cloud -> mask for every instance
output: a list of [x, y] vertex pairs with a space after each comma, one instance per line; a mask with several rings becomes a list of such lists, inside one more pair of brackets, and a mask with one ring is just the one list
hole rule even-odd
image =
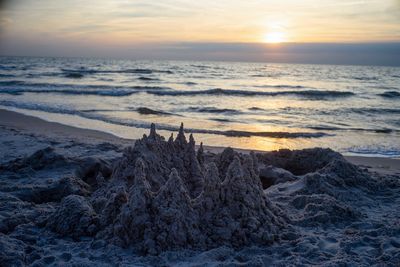
[[13, 22], [10, 18], [6, 17], [0, 17], [0, 33], [6, 30]]
[[284, 63], [304, 63], [327, 64], [346, 64], [367, 65], [400, 65], [400, 43], [354, 43], [350, 44], [346, 43], [290, 43], [277, 45], [270, 45], [255, 43], [248, 44], [234, 43], [182, 43], [176, 45], [175, 50], [178, 53], [192, 59], [210, 60], [208, 59], [221, 60], [246, 61], [277, 62]]
[[0, 19], [0, 27], [4, 27], [8, 25], [12, 24], [13, 21], [9, 18], [5, 17], [1, 18]]
[[0, 55], [53, 56], [115, 58], [156, 60], [187, 60], [265, 62], [311, 64], [373, 65], [400, 66], [400, 43], [354, 43], [350, 44], [326, 43], [304, 43], [298, 44], [294, 43], [275, 45], [268, 45], [260, 43], [230, 43], [198, 42], [180, 42], [132, 44], [128, 45], [97, 45], [83, 40], [79, 43], [66, 40], [57, 39], [38, 41], [25, 39], [19, 36], [20, 40], [13, 38], [14, 42], [0, 43]]
[[10, 0], [0, 0], [0, 10], [4, 8], [5, 8], [5, 6], [11, 2]]
[[[144, 43], [154, 46], [158, 52], [157, 57], [170, 58], [181, 57], [175, 52], [178, 48], [188, 59], [197, 57], [189, 54], [191, 50], [209, 57], [256, 60], [260, 54], [271, 53], [265, 46], [251, 45], [244, 46], [237, 43], [262, 41], [267, 34], [272, 31], [284, 32], [290, 42], [343, 42], [400, 41], [400, 0], [328, 0], [324, 1], [312, 0], [303, 1], [287, 0], [274, 1], [270, 0], [222, 0], [218, 1], [208, 0], [199, 1], [175, 0], [146, 1], [142, 0], [28, 0], [14, 0], [0, 14], [0, 18], [10, 19], [0, 21], [1, 41], [15, 44], [20, 41], [23, 47], [26, 42], [48, 47], [48, 43], [57, 46], [50, 51], [56, 51], [60, 45], [67, 42], [72, 46], [70, 50], [86, 49], [84, 45], [91, 42], [99, 50], [106, 46], [119, 50], [121, 46], [134, 57], [138, 56], [124, 47], [139, 47]], [[106, 55], [112, 57], [118, 54], [109, 48]], [[283, 60], [283, 56], [279, 57], [274, 53], [273, 60]], [[298, 50], [291, 60], [298, 58], [300, 54]], [[146, 57], [154, 57], [146, 51]], [[285, 54], [291, 50], [286, 46]], [[20, 37], [26, 37], [23, 42]], [[168, 45], [168, 51], [163, 50]], [[95, 52], [89, 51], [91, 55]]]

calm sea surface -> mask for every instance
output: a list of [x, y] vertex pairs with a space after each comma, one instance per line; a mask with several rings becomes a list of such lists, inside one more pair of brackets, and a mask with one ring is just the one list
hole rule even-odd
[[349, 66], [208, 62], [154, 61], [4, 57], [0, 57], [0, 107], [71, 125], [105, 131], [127, 138], [137, 138], [147, 133], [150, 123], [155, 122], [161, 133], [167, 135], [176, 130], [182, 121], [189, 132], [193, 132], [197, 141], [202, 141], [208, 145], [225, 146], [263, 150], [286, 148], [294, 149], [318, 146], [330, 147], [344, 153], [377, 156], [400, 157], [400, 68], [364, 66]]

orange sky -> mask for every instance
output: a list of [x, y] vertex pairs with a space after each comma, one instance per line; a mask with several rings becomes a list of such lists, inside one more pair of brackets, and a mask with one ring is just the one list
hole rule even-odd
[[90, 0], [86, 1], [76, 0], [63, 1], [45, 0], [10, 1], [2, 10], [0, 22], [3, 38], [18, 38], [22, 36], [30, 40], [49, 39], [59, 41], [67, 39], [80, 43], [91, 42], [99, 42], [103, 44], [126, 44], [147, 42], [174, 42], [178, 41], [203, 42], [345, 42], [400, 41], [400, 0], [305, 0], [301, 1], [287, 0], [274, 1], [270, 0], [219, 0], [187, 1], [179, 0], [143, 1], [121, 0], [112, 1], [106, 0]]
[[212, 60], [306, 63], [400, 65], [400, 0], [245, 0], [204, 0], [200, 1], [182, 0], [163, 0], [155, 1], [133, 0], [7, 0], [0, 7], [0, 55], [35, 56], [97, 57], [133, 59]]

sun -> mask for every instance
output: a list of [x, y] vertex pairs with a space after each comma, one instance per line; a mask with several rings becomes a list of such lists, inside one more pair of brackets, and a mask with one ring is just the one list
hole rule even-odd
[[285, 34], [282, 32], [269, 32], [265, 34], [263, 41], [266, 43], [278, 43], [285, 42], [286, 38]]

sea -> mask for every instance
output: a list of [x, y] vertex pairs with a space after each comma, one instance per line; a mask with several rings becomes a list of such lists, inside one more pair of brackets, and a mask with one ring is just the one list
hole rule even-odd
[[151, 123], [155, 123], [159, 133], [167, 137], [178, 130], [182, 122], [187, 133], [193, 133], [197, 142], [212, 146], [228, 146], [245, 149], [259, 150], [298, 149], [317, 147], [329, 147], [347, 155], [374, 156], [400, 158], [400, 67], [323, 65], [189, 61], [149, 61], [66, 58], [0, 57], [0, 108], [11, 110], [72, 126], [103, 131], [128, 139], [137, 139], [147, 133]]

